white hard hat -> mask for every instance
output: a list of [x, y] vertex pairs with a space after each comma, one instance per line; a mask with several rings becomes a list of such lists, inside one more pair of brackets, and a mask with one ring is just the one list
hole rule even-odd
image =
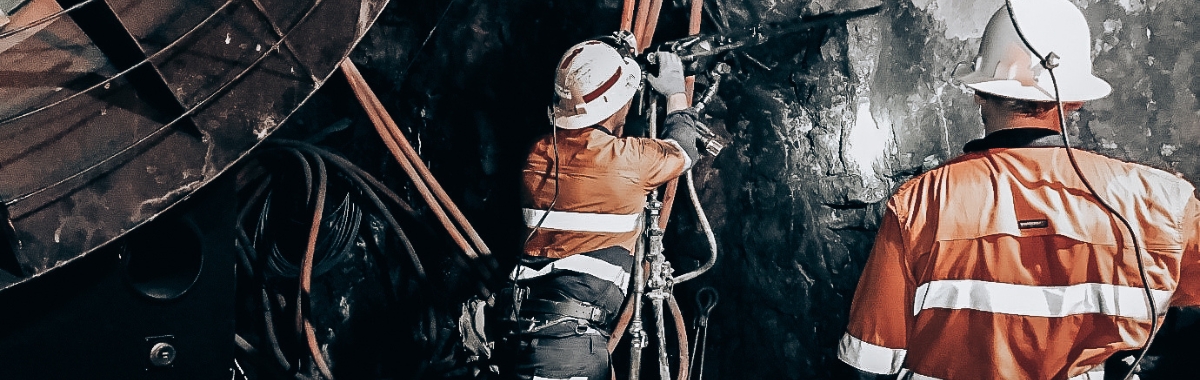
[[[975, 66], [975, 71], [955, 78], [974, 90], [1011, 98], [1038, 101], [1055, 101], [1055, 92], [1050, 73], [1042, 65], [1040, 60], [1021, 39], [1022, 34], [1036, 52], [1044, 57], [1052, 53], [1059, 58], [1054, 73], [1058, 80], [1058, 89], [1061, 100], [1067, 102], [1087, 101], [1103, 97], [1111, 93], [1111, 86], [1103, 80], [1093, 75], [1090, 51], [1091, 39], [1087, 22], [1080, 10], [1066, 0], [1011, 0], [1008, 5], [1001, 7], [993, 16], [985, 28]], [[1014, 27], [1014, 23], [1019, 26], [1020, 32]]]
[[[640, 86], [642, 73], [639, 65], [634, 59], [610, 44], [596, 40], [589, 40], [575, 45], [568, 49], [558, 64], [554, 85], [555, 101], [551, 109], [553, 124], [557, 127], [567, 129], [578, 129], [595, 125], [614, 114], [630, 101]], [[618, 41], [624, 44], [628, 41]]]

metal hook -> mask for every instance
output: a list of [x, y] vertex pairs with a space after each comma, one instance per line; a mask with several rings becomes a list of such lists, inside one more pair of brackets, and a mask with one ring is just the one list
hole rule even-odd
[[719, 301], [719, 296], [717, 291], [712, 286], [706, 286], [697, 291], [696, 302], [698, 310], [698, 317], [697, 326], [703, 327], [707, 325], [711, 312]]

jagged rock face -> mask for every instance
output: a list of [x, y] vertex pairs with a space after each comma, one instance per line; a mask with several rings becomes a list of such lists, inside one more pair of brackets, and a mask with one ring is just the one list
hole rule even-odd
[[[723, 250], [722, 261], [713, 274], [701, 280], [721, 290], [725, 304], [716, 311], [711, 349], [721, 378], [841, 378], [846, 368], [833, 364], [835, 341], [841, 335], [852, 293], [871, 243], [884, 198], [907, 178], [958, 155], [964, 142], [982, 136], [982, 124], [969, 90], [948, 81], [957, 63], [972, 60], [986, 21], [1004, 1], [918, 0], [889, 2], [879, 14], [857, 20], [788, 46], [782, 43], [758, 50], [779, 66], [771, 72], [752, 71], [743, 83], [722, 93], [729, 113], [724, 119], [736, 142], [708, 171], [704, 197], [724, 208], [714, 213]], [[1114, 84], [1114, 95], [1089, 103], [1073, 120], [1072, 136], [1077, 145], [1116, 157], [1142, 162], [1199, 180], [1196, 113], [1195, 47], [1197, 12], [1179, 3], [1155, 2], [1075, 1], [1084, 11], [1092, 28], [1096, 73]]]
[[[982, 124], [970, 91], [948, 80], [959, 62], [971, 62], [986, 22], [1003, 0], [815, 0], [811, 1], [707, 0], [704, 32], [795, 20], [807, 15], [882, 7], [878, 12], [835, 26], [789, 36], [746, 51], [750, 57], [737, 58], [735, 79], [726, 83], [710, 113], [712, 123], [733, 141], [720, 156], [703, 160], [696, 169], [698, 187], [721, 244], [720, 262], [709, 274], [676, 289], [686, 309], [699, 286], [713, 286], [722, 294], [711, 323], [706, 378], [842, 378], [849, 374], [833, 355], [845, 325], [850, 301], [888, 195], [903, 181], [960, 154], [963, 143], [982, 136]], [[545, 120], [554, 62], [568, 45], [615, 28], [621, 3], [613, 0], [594, 3], [490, 0], [452, 5], [427, 46], [414, 53], [443, 10], [440, 4], [393, 5], [355, 56], [393, 109], [415, 111], [395, 116], [414, 133], [436, 174], [502, 255], [515, 253], [520, 231], [516, 178], [530, 140], [549, 129]], [[1143, 162], [1200, 181], [1200, 137], [1197, 70], [1198, 10], [1186, 1], [1076, 0], [1092, 27], [1095, 73], [1114, 85], [1110, 97], [1088, 103], [1072, 120], [1071, 135], [1077, 145], [1119, 158]], [[668, 236], [668, 252], [678, 268], [691, 269], [707, 249], [696, 231], [694, 215], [681, 205]], [[659, 37], [672, 38], [682, 34], [686, 9], [666, 2]]]

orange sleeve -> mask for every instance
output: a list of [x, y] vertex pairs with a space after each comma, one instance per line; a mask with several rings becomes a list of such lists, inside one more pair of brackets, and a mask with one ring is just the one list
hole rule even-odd
[[638, 166], [643, 184], [647, 191], [660, 186], [682, 174], [689, 159], [675, 141], [644, 138], [637, 138], [639, 158]]
[[881, 374], [895, 374], [901, 370], [907, 352], [908, 332], [913, 319], [912, 302], [915, 285], [905, 257], [902, 232], [898, 218], [890, 206], [883, 218], [881, 226], [854, 295], [850, 313], [850, 320], [846, 333], [839, 343], [838, 358], [861, 371]]
[[1188, 202], [1185, 211], [1182, 228], [1185, 241], [1184, 250], [1182, 254], [1179, 284], [1172, 298], [1171, 306], [1200, 306], [1200, 202], [1193, 196]]

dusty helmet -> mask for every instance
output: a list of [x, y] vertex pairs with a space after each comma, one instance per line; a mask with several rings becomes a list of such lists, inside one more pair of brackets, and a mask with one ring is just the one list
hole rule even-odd
[[[1055, 92], [1050, 73], [1022, 39], [1022, 34], [1036, 52], [1044, 57], [1053, 53], [1057, 58], [1058, 66], [1053, 69], [1058, 81], [1058, 90], [1062, 101], [1073, 102], [1097, 99], [1109, 94], [1112, 88], [1107, 82], [1093, 75], [1090, 51], [1091, 41], [1088, 25], [1081, 11], [1067, 0], [1012, 0], [1009, 4], [1001, 7], [991, 18], [984, 31], [974, 71], [955, 78], [972, 89], [1005, 97], [1036, 101], [1055, 101]], [[1014, 24], [1019, 26], [1020, 36]]]
[[558, 63], [554, 85], [555, 99], [551, 109], [553, 124], [557, 127], [567, 129], [577, 129], [592, 126], [616, 113], [632, 98], [640, 86], [642, 75], [640, 67], [629, 52], [622, 51], [632, 39], [632, 35], [623, 35], [615, 39], [616, 43], [597, 40], [584, 41], [569, 48]]

